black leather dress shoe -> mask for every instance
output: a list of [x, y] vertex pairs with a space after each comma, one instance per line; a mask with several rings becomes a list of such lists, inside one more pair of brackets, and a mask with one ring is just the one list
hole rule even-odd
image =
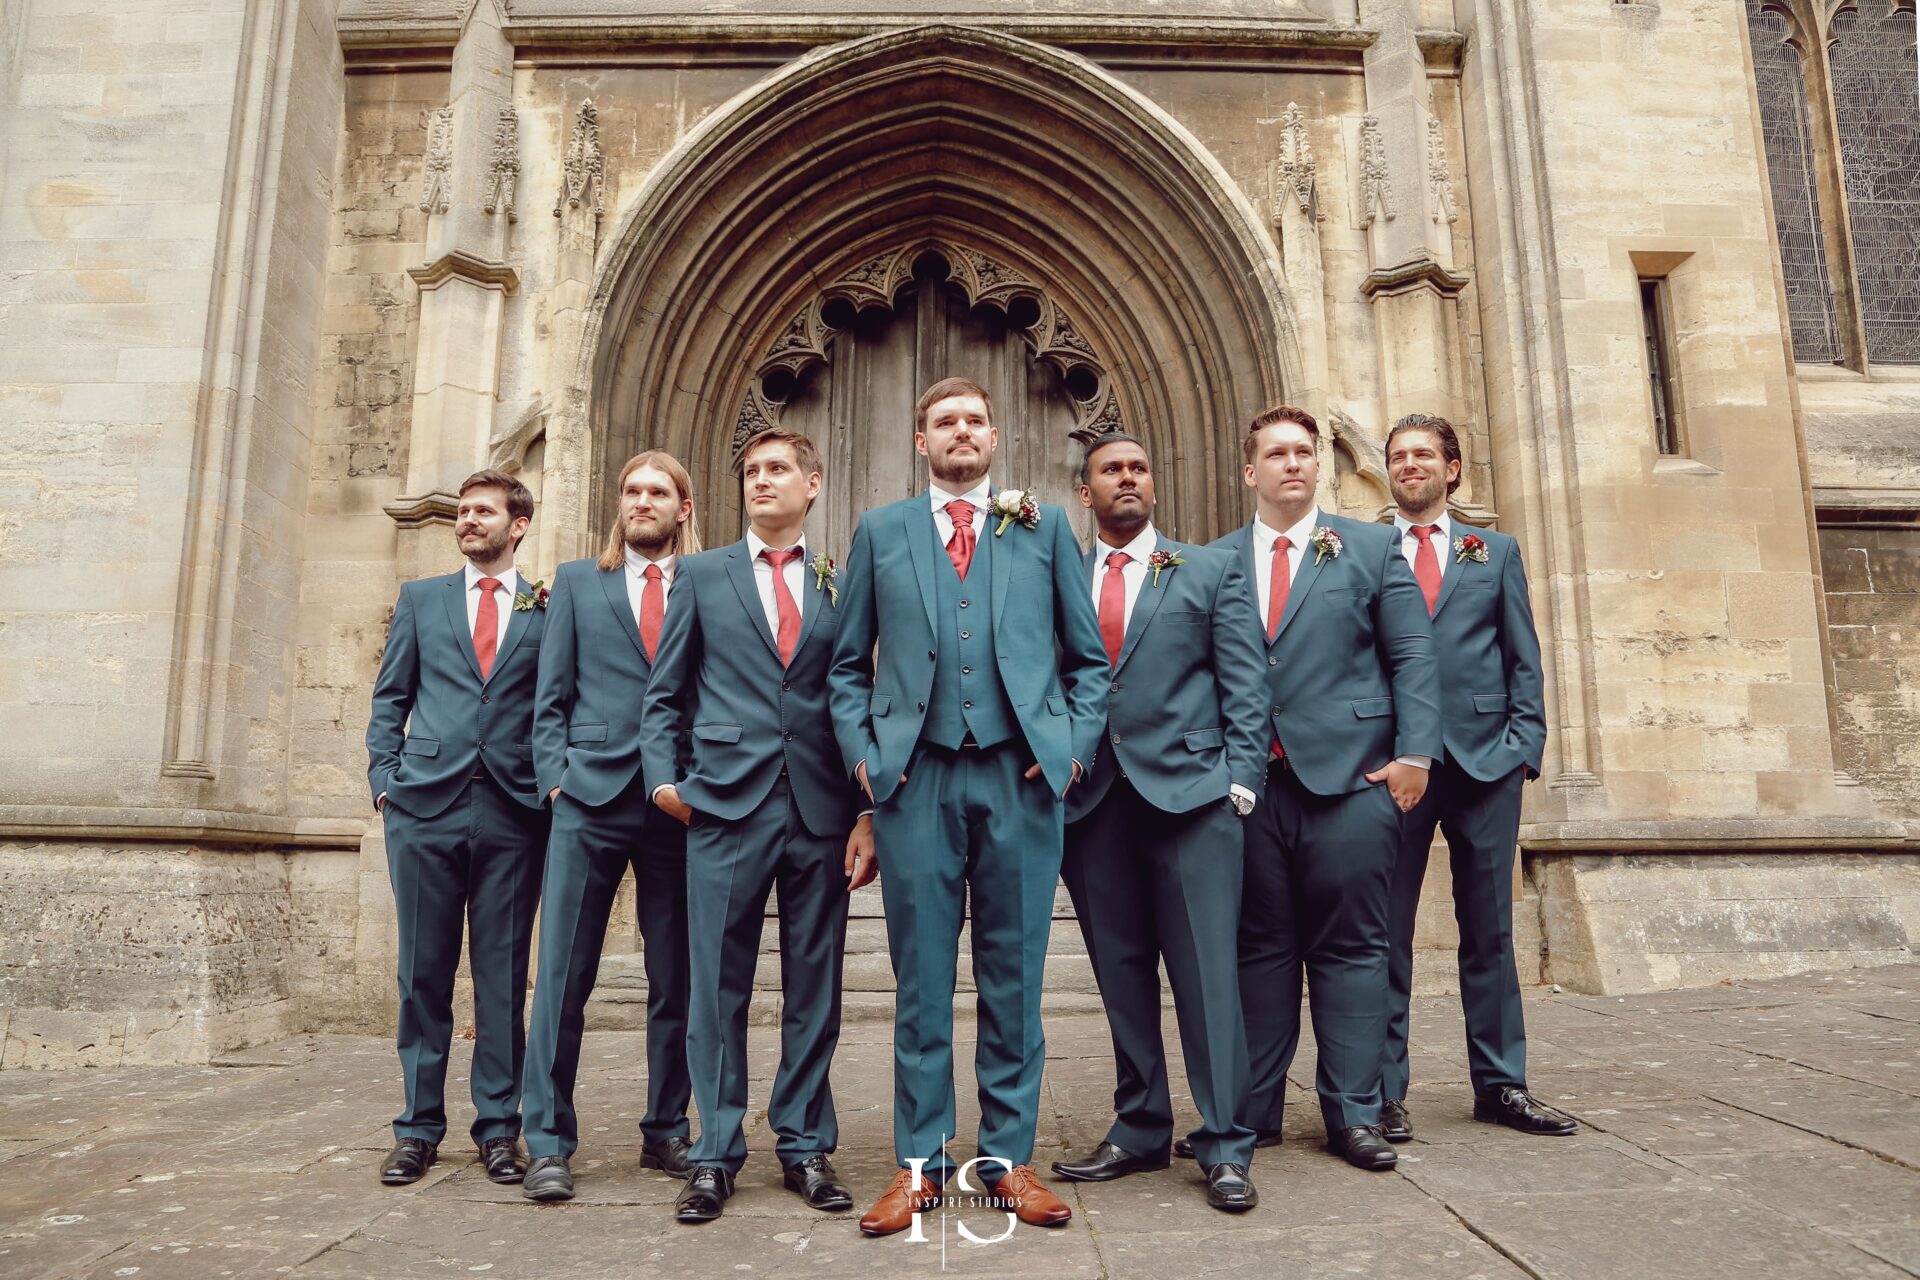
[[521, 1183], [523, 1196], [527, 1199], [544, 1202], [570, 1200], [574, 1195], [574, 1183], [568, 1158], [563, 1156], [545, 1156], [533, 1159], [525, 1172]]
[[508, 1185], [520, 1183], [526, 1171], [526, 1163], [519, 1150], [517, 1140], [509, 1138], [497, 1138], [484, 1141], [479, 1146], [480, 1161], [490, 1181], [497, 1184]]
[[644, 1140], [640, 1164], [642, 1169], [656, 1169], [676, 1178], [686, 1179], [695, 1167], [688, 1157], [691, 1147], [691, 1141], [684, 1137], [674, 1137], [663, 1140]]
[[1503, 1086], [1490, 1097], [1475, 1097], [1473, 1118], [1484, 1122], [1501, 1124], [1525, 1133], [1546, 1136], [1569, 1136], [1577, 1131], [1578, 1124], [1573, 1118], [1533, 1099], [1523, 1087]]
[[1086, 1159], [1075, 1161], [1054, 1161], [1051, 1167], [1056, 1175], [1069, 1181], [1084, 1182], [1101, 1182], [1113, 1180], [1138, 1172], [1164, 1170], [1170, 1166], [1170, 1158], [1165, 1150], [1149, 1155], [1136, 1155], [1110, 1142], [1102, 1142]]
[[722, 1214], [724, 1203], [732, 1194], [734, 1183], [732, 1175], [722, 1166], [700, 1165], [691, 1170], [685, 1186], [676, 1199], [676, 1219], [683, 1223], [703, 1223], [717, 1219]]
[[1207, 1199], [1210, 1206], [1228, 1212], [1244, 1212], [1257, 1206], [1258, 1196], [1247, 1168], [1238, 1164], [1222, 1163], [1214, 1165], [1207, 1175]]
[[1410, 1121], [1410, 1116], [1403, 1100], [1389, 1099], [1383, 1102], [1380, 1121], [1377, 1126], [1383, 1136], [1388, 1142], [1397, 1144], [1411, 1141], [1413, 1136]]
[[853, 1199], [849, 1190], [840, 1180], [827, 1156], [819, 1154], [807, 1158], [785, 1169], [784, 1175], [785, 1185], [800, 1195], [812, 1209], [830, 1211], [844, 1211], [853, 1208]]
[[[1280, 1129], [1265, 1131], [1258, 1131], [1256, 1139], [1255, 1148], [1267, 1148], [1282, 1145], [1284, 1135]], [[1189, 1138], [1179, 1138], [1174, 1141], [1172, 1148], [1172, 1156], [1182, 1159], [1195, 1159], [1194, 1150]]]
[[406, 1185], [420, 1180], [437, 1160], [437, 1145], [421, 1139], [407, 1138], [398, 1140], [383, 1162], [380, 1176], [383, 1183], [389, 1185]]
[[1354, 1126], [1329, 1134], [1328, 1150], [1343, 1157], [1356, 1168], [1371, 1171], [1389, 1171], [1397, 1164], [1397, 1156], [1375, 1126]]

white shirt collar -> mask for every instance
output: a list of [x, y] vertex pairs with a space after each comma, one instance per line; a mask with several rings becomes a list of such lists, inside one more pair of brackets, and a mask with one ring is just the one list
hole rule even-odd
[[1274, 530], [1256, 515], [1254, 522], [1254, 535], [1257, 548], [1263, 553], [1270, 553], [1277, 539], [1283, 535], [1288, 538], [1292, 547], [1296, 549], [1303, 548], [1308, 544], [1321, 513], [1314, 507], [1295, 525], [1284, 531]]
[[[1451, 525], [1450, 514], [1444, 510], [1436, 521], [1439, 531], [1438, 537], [1443, 542], [1449, 542], [1451, 538]], [[1395, 525], [1401, 537], [1405, 538], [1412, 527], [1412, 522], [1396, 509], [1394, 520]]]
[[929, 494], [932, 510], [941, 511], [953, 500], [965, 500], [972, 504], [977, 512], [983, 512], [989, 509], [991, 486], [989, 477], [983, 477], [972, 489], [964, 493], [956, 493], [943, 488], [936, 483], [929, 483]]
[[750, 528], [745, 536], [750, 562], [758, 562], [763, 551], [796, 549], [801, 552], [800, 561], [805, 562], [805, 535], [788, 547], [775, 547], [763, 540]]
[[[488, 576], [479, 570], [469, 561], [464, 566], [464, 586], [467, 591], [472, 591], [482, 579]], [[497, 576], [504, 589], [517, 594], [520, 580], [516, 568], [511, 567]]]
[[1153, 553], [1157, 544], [1157, 533], [1150, 521], [1129, 543], [1122, 547], [1113, 547], [1102, 538], [1097, 540], [1095, 549], [1097, 554], [1096, 567], [1104, 567], [1108, 555], [1115, 551], [1127, 554], [1130, 563], [1144, 563]]
[[675, 556], [671, 553], [656, 560], [651, 560], [635, 551], [630, 545], [624, 549], [627, 570], [637, 576], [643, 576], [646, 567], [650, 564], [657, 564], [661, 569], [663, 578], [668, 580], [672, 579]]

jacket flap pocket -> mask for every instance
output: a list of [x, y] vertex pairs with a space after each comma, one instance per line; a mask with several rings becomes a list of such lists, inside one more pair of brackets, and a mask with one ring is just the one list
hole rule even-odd
[[403, 741], [402, 754], [431, 757], [438, 755], [440, 748], [440, 742], [435, 739], [411, 737]]
[[1220, 727], [1187, 732], [1182, 736], [1189, 750], [1197, 752], [1224, 747], [1224, 730]]
[[713, 722], [694, 725], [692, 730], [694, 737], [704, 741], [723, 743], [736, 743], [740, 741], [742, 733], [742, 726], [738, 724]]
[[1057, 716], [1065, 716], [1067, 712], [1067, 705], [1064, 696], [1060, 694], [1048, 694], [1045, 700], [1047, 709], [1050, 714]]
[[891, 695], [874, 694], [870, 696], [869, 709], [871, 715], [882, 716], [888, 714], [891, 702]]
[[1378, 697], [1354, 700], [1352, 704], [1355, 716], [1359, 718], [1375, 718], [1391, 715], [1393, 711], [1393, 702], [1391, 697]]
[[1479, 713], [1505, 713], [1508, 708], [1508, 697], [1504, 694], [1474, 694], [1473, 699], [1475, 711]]
[[607, 725], [602, 722], [585, 722], [571, 725], [568, 732], [568, 743], [575, 744], [606, 742], [608, 734]]

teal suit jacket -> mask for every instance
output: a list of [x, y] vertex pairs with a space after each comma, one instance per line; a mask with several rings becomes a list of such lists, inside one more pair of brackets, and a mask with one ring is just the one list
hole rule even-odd
[[[935, 620], [934, 557], [943, 554], [925, 493], [869, 511], [860, 519], [841, 581], [840, 623], [829, 681], [833, 723], [844, 765], [850, 772], [864, 761], [875, 802], [891, 797], [920, 738], [943, 630]], [[1106, 717], [1108, 664], [1087, 586], [1082, 555], [1061, 507], [1043, 504], [1036, 528], [1011, 525], [992, 548], [989, 590], [1000, 679], [1028, 747], [1056, 796], [1067, 791], [1074, 759], [1091, 770]], [[979, 537], [992, 538], [999, 518], [984, 513]], [[869, 663], [878, 641], [877, 666]]]
[[745, 539], [730, 546], [680, 559], [644, 703], [643, 758], [648, 792], [672, 782], [683, 801], [701, 813], [736, 822], [758, 809], [784, 769], [800, 816], [813, 835], [844, 837], [856, 823], [859, 788], [841, 767], [833, 742], [827, 685], [839, 610], [810, 565], [802, 568], [801, 629], [791, 662], [783, 667], [759, 595]]
[[[1263, 618], [1254, 623], [1265, 646], [1270, 713], [1262, 725], [1282, 743], [1296, 776], [1309, 791], [1322, 796], [1344, 795], [1368, 787], [1364, 776], [1402, 755], [1440, 756], [1443, 746], [1438, 662], [1425, 601], [1391, 527], [1320, 513], [1315, 526], [1334, 530], [1344, 543], [1339, 556], [1320, 556], [1313, 545], [1306, 547], [1275, 638], [1266, 642]], [[1246, 588], [1259, 611], [1252, 522], [1212, 544], [1233, 550], [1246, 570]]]
[[[1111, 670], [1105, 743], [1087, 779], [1067, 795], [1067, 821], [1076, 821], [1095, 808], [1122, 770], [1143, 799], [1164, 812], [1183, 813], [1226, 799], [1230, 782], [1260, 793], [1269, 744], [1264, 732], [1265, 666], [1257, 615], [1240, 558], [1227, 551], [1179, 543], [1160, 534], [1155, 549], [1178, 554], [1185, 563], [1163, 569], [1156, 585], [1150, 568], [1127, 626], [1118, 660]], [[1104, 571], [1104, 550], [1097, 544], [1086, 560], [1088, 597]]]
[[1546, 734], [1540, 649], [1532, 618], [1527, 582], [1516, 540], [1504, 533], [1455, 525], [1455, 534], [1475, 533], [1487, 543], [1488, 561], [1458, 560], [1450, 548], [1435, 548], [1449, 557], [1432, 625], [1437, 652], [1445, 655], [1446, 671], [1440, 687], [1446, 753], [1464, 772], [1481, 781], [1492, 782], [1523, 766], [1539, 775]]
[[514, 610], [487, 679], [482, 680], [466, 619], [465, 570], [402, 585], [374, 686], [367, 736], [370, 793], [416, 817], [431, 818], [448, 809], [482, 765], [508, 794], [527, 807], [540, 807], [530, 741], [535, 682], [546, 615], [542, 609]]

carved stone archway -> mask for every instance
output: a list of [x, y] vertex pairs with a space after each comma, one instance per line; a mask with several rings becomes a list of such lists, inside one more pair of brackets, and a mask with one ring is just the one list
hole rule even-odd
[[1243, 518], [1236, 454], [1242, 423], [1301, 380], [1297, 339], [1279, 265], [1259, 217], [1211, 155], [1167, 113], [1088, 60], [1044, 45], [970, 28], [938, 24], [875, 36], [807, 54], [731, 100], [690, 131], [656, 168], [602, 251], [581, 328], [575, 381], [550, 423], [562, 464], [598, 527], [607, 497], [590, 481], [637, 447], [665, 447], [687, 460], [710, 513], [718, 495], [730, 511], [732, 446], [742, 413], [764, 394], [761, 374], [787, 340], [796, 361], [826, 348], [816, 306], [834, 289], [852, 289], [860, 271], [880, 272], [878, 288], [930, 243], [940, 244], [957, 283], [980, 297], [1024, 296], [1041, 304], [1025, 335], [1037, 358], [1070, 361], [1063, 343], [1097, 374], [1100, 404], [1085, 425], [1092, 430], [1110, 406], [1160, 459], [1162, 522], [1179, 536], [1205, 537]]

